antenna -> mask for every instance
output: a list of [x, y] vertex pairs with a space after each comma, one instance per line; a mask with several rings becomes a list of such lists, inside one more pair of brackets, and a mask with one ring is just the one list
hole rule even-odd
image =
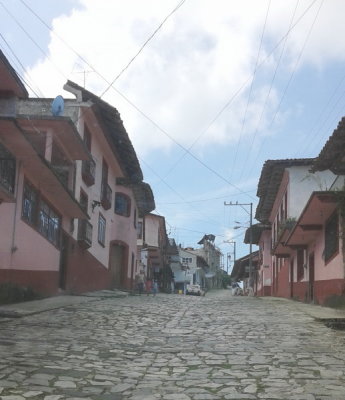
[[60, 95], [58, 95], [53, 101], [51, 107], [51, 111], [54, 116], [61, 116], [64, 110], [64, 100], [62, 96]]

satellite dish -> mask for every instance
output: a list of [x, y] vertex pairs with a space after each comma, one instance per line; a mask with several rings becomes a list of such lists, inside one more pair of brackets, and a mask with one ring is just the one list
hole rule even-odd
[[52, 101], [51, 111], [54, 116], [61, 116], [64, 110], [64, 100], [62, 96], [60, 95], [59, 95]]

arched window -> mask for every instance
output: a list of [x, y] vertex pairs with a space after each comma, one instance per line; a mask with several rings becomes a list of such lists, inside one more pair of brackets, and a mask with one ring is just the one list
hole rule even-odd
[[115, 196], [115, 213], [122, 216], [129, 217], [131, 213], [131, 202], [130, 197], [123, 193], [116, 193]]

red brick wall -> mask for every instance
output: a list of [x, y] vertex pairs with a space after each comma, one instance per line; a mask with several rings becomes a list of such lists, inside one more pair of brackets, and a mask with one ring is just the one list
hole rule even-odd
[[109, 289], [111, 285], [111, 278], [107, 268], [100, 263], [95, 257], [86, 250], [82, 249], [77, 242], [70, 238], [69, 249], [69, 254], [67, 260], [66, 283], [65, 288], [65, 292], [78, 294], [90, 291], [105, 289]]
[[314, 297], [316, 301], [320, 304], [323, 304], [327, 298], [333, 295], [344, 295], [345, 291], [345, 280], [343, 279], [332, 279], [334, 280], [315, 281], [314, 286]]
[[54, 295], [58, 293], [58, 281], [59, 277], [58, 272], [50, 271], [16, 270], [18, 269], [5, 269], [7, 270], [0, 269], [0, 282], [3, 283], [9, 282], [17, 285], [23, 287], [29, 287], [41, 294], [46, 295]]

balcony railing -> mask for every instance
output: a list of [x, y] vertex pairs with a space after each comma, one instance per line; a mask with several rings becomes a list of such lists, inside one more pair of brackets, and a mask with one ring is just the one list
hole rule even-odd
[[15, 175], [15, 160], [13, 159], [0, 159], [0, 187], [9, 193], [12, 194], [14, 193]]
[[82, 177], [87, 186], [92, 186], [95, 182], [95, 175], [96, 163], [92, 160], [83, 160], [82, 163]]
[[81, 247], [82, 247], [86, 249], [92, 246], [92, 231], [93, 227], [89, 221], [85, 219], [81, 219], [80, 221], [79, 219], [78, 230], [78, 241]]
[[112, 195], [112, 191], [110, 187], [107, 183], [102, 183], [101, 194], [101, 201], [102, 207], [106, 210], [110, 209], [111, 207]]

